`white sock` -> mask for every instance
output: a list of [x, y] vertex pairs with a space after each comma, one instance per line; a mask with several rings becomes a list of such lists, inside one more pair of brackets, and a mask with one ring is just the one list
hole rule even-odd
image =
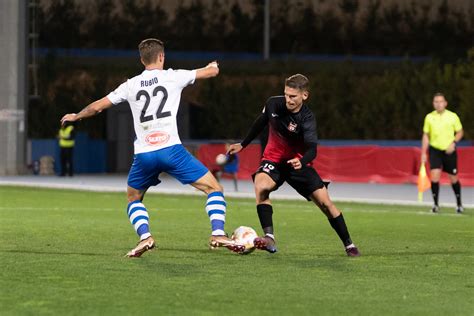
[[273, 234], [267, 233], [264, 235], [267, 237], [269, 237], [273, 240], [275, 240], [275, 238]]
[[225, 232], [223, 230], [219, 229], [215, 230], [212, 231], [212, 236], [221, 236], [225, 235]]

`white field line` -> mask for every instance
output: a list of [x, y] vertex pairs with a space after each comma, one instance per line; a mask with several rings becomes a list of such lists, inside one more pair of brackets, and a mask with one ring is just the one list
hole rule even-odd
[[[48, 188], [59, 189], [70, 189], [82, 191], [103, 192], [126, 192], [126, 187], [120, 188], [115, 186], [97, 185], [73, 184], [43, 183], [34, 183], [18, 181], [0, 181], [0, 185]], [[416, 206], [422, 206], [429, 207], [433, 204], [430, 202], [420, 202], [407, 200], [367, 198], [353, 198], [335, 197], [331, 199], [336, 202], [364, 203], [369, 204], [397, 205]], [[152, 190], [146, 194], [161, 194], [180, 195], [203, 196], [202, 192], [196, 190], [182, 189], [159, 188], [159, 191]], [[272, 200], [305, 200], [295, 193], [294, 195], [293, 195], [275, 193], [271, 196]], [[254, 193], [246, 192], [225, 192], [225, 197], [244, 198], [255, 198]], [[455, 203], [441, 203], [440, 207], [455, 207]], [[465, 204], [464, 208], [474, 208], [474, 204]]]
[[[125, 217], [125, 211], [118, 208], [101, 208], [97, 207], [93, 208], [89, 207], [0, 207], [0, 212], [5, 211], [22, 211], [20, 210], [29, 211], [85, 211], [83, 210], [92, 211], [96, 211], [119, 212], [123, 211]], [[415, 211], [393, 210], [356, 210], [349, 207], [345, 207], [342, 212], [356, 213], [379, 214], [390, 214], [394, 215], [399, 214], [403, 214], [429, 216], [443, 216], [461, 218], [467, 218], [467, 216], [453, 213], [440, 213], [434, 214], [428, 211]], [[319, 210], [315, 207], [311, 208], [304, 206], [295, 205], [290, 207], [293, 209], [298, 209], [298, 212], [308, 213], [319, 212]], [[176, 211], [176, 208], [162, 208], [158, 207], [149, 209], [149, 211], [160, 213], [162, 211]], [[255, 204], [249, 203], [245, 203], [239, 202], [239, 204]], [[196, 211], [200, 211], [197, 208]], [[449, 211], [453, 212], [454, 210]]]

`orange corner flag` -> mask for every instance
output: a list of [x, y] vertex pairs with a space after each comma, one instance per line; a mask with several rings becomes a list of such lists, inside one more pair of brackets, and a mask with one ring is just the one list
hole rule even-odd
[[431, 183], [426, 171], [426, 168], [424, 163], [422, 163], [419, 171], [417, 183], [418, 191], [418, 200], [420, 203], [423, 199], [423, 192], [427, 190], [431, 187]]

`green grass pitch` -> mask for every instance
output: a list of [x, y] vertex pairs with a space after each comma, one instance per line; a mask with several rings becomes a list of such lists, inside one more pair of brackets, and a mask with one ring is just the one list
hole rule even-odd
[[[0, 315], [68, 315], [72, 314], [111, 315], [330, 315], [474, 315], [474, 231], [473, 210], [469, 209], [462, 215], [455, 215], [453, 209], [444, 208], [439, 215], [427, 214], [427, 207], [417, 207], [339, 203], [339, 208], [343, 210], [352, 236], [362, 253], [360, 258], [347, 258], [340, 242], [323, 215], [313, 204], [303, 201], [274, 201], [274, 216], [279, 252], [273, 255], [258, 251], [245, 256], [235, 254], [225, 249], [214, 251], [208, 250], [209, 221], [204, 210], [205, 197], [149, 194], [145, 199], [158, 249], [144, 254], [142, 258], [127, 259], [122, 256], [135, 245], [137, 238], [125, 214], [125, 194], [9, 187], [0, 187], [0, 292]], [[260, 231], [253, 199], [228, 199], [227, 231], [246, 224]]]

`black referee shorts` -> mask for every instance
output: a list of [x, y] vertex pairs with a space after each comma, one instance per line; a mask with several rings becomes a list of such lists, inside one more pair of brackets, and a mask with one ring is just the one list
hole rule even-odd
[[276, 191], [285, 181], [301, 195], [309, 201], [312, 193], [316, 190], [326, 186], [316, 171], [313, 167], [304, 166], [300, 169], [296, 170], [289, 165], [285, 164], [279, 164], [269, 161], [262, 161], [255, 174], [253, 174], [253, 180], [256, 174], [261, 173], [267, 173], [277, 185]]
[[457, 165], [457, 152], [455, 151], [449, 155], [445, 151], [439, 150], [430, 146], [429, 149], [429, 155], [430, 169], [441, 169], [449, 174], [454, 175], [458, 174]]

